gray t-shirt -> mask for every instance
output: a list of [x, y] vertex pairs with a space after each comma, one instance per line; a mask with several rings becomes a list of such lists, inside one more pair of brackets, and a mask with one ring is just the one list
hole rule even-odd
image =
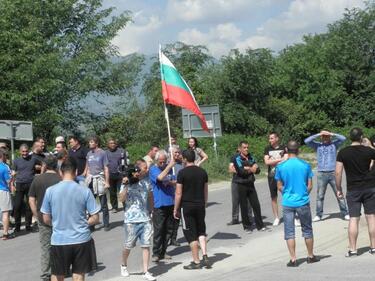
[[89, 171], [90, 175], [96, 176], [103, 172], [104, 172], [104, 167], [108, 165], [109, 161], [107, 155], [105, 151], [99, 148], [100, 149], [94, 150], [96, 151], [90, 150], [87, 154], [87, 158], [86, 156]]
[[126, 157], [125, 152], [122, 148], [117, 148], [117, 149], [112, 151], [110, 150], [106, 150], [107, 157], [109, 162], [108, 165], [110, 174], [117, 174], [119, 173], [122, 159], [124, 159], [124, 161], [126, 161]]

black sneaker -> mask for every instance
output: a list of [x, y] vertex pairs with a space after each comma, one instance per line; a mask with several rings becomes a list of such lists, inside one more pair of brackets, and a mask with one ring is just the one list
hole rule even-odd
[[244, 231], [249, 234], [253, 233], [252, 232], [252, 229], [248, 227], [249, 228], [244, 228]]
[[293, 261], [291, 260], [287, 263], [287, 267], [298, 267], [297, 260]]
[[237, 220], [233, 220], [227, 223], [228, 226], [235, 225], [239, 224], [239, 221]]
[[201, 267], [200, 263], [198, 264], [193, 261], [194, 262], [192, 262], [188, 265], [182, 267], [186, 270], [192, 270], [201, 269]]
[[204, 267], [205, 265], [206, 269], [211, 269], [212, 267], [211, 262], [210, 262], [208, 257], [207, 255], [203, 255], [202, 262]]
[[307, 257], [307, 263], [309, 264], [317, 262], [321, 261], [320, 260], [320, 259], [314, 255], [314, 256], [311, 257]]
[[375, 255], [375, 248], [370, 248], [369, 251], [369, 253]]
[[353, 251], [349, 250], [345, 255], [345, 257], [351, 257], [358, 256], [357, 251]]

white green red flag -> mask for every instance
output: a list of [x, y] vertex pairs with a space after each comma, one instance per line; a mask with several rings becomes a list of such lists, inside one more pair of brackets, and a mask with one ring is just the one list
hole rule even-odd
[[200, 119], [202, 127], [205, 131], [209, 132], [205, 118], [200, 109], [197, 103], [191, 90], [185, 81], [171, 62], [160, 50], [159, 54], [162, 85], [162, 93], [165, 104], [171, 104], [180, 107], [184, 108], [192, 112]]

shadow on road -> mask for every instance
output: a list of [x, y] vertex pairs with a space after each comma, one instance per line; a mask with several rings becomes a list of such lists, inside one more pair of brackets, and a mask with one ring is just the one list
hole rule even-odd
[[110, 223], [110, 229], [113, 229], [118, 227], [122, 227], [124, 225], [124, 221], [122, 220], [118, 221], [115, 221]]
[[332, 213], [327, 216], [328, 217], [324, 217], [323, 216], [322, 221], [324, 221], [329, 219], [338, 218], [342, 219], [343, 217], [341, 213], [339, 212], [335, 213]]
[[176, 266], [182, 264], [181, 262], [170, 262], [172, 263], [159, 262], [154, 266], [149, 269], [149, 272], [156, 276], [159, 275], [166, 273], [171, 269]]
[[220, 205], [223, 203], [213, 202], [208, 202], [207, 204], [207, 208], [215, 205]]
[[168, 253], [169, 255], [174, 256], [187, 252], [191, 251], [190, 250], [190, 247], [187, 245], [183, 245], [185, 246], [180, 246], [173, 249], [174, 250], [168, 251]]
[[369, 252], [370, 248], [371, 247], [361, 247], [363, 248], [358, 248], [357, 251], [358, 256], [359, 256], [365, 253]]
[[232, 256], [231, 254], [223, 253], [215, 253], [214, 255], [210, 256], [209, 255], [209, 259], [211, 263], [211, 265], [213, 265], [218, 262], [230, 257], [231, 256]]
[[237, 239], [241, 239], [241, 238], [238, 234], [232, 233], [220, 232], [215, 233], [212, 237], [211, 237], [207, 240], [215, 239], [220, 240]]
[[[324, 259], [332, 257], [332, 255], [316, 255], [317, 259], [318, 257], [320, 261]], [[307, 262], [307, 258], [299, 258], [301, 259], [297, 259], [297, 264], [300, 265], [306, 262]]]

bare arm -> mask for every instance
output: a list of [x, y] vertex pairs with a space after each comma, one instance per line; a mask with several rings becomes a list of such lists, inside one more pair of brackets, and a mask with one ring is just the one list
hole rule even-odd
[[148, 193], [148, 199], [149, 211], [152, 212], [153, 212], [154, 208], [154, 204], [153, 193], [154, 192], [150, 191]]
[[310, 194], [311, 191], [313, 186], [312, 183], [312, 178], [309, 178], [307, 184], [308, 193]]
[[50, 226], [52, 225], [51, 220], [51, 215], [49, 214], [44, 214], [43, 212], [43, 222], [48, 225]]
[[124, 188], [119, 194], [119, 200], [124, 203], [126, 201], [127, 197], [127, 193], [128, 189], [126, 188]]
[[94, 214], [90, 216], [89, 215], [88, 221], [87, 219], [89, 225], [91, 226], [99, 223], [99, 214], [97, 213], [95, 214]]
[[82, 175], [86, 177], [89, 175], [88, 164], [86, 160], [86, 163], [84, 171]]
[[229, 163], [228, 170], [229, 173], [231, 174], [235, 174], [236, 172], [235, 168], [233, 163]]
[[286, 160], [284, 158], [278, 159], [270, 159], [272, 158], [268, 155], [265, 155], [264, 158], [264, 163], [269, 166], [273, 166], [271, 167], [275, 166], [282, 161]]
[[179, 211], [182, 195], [182, 188], [183, 188], [182, 184], [180, 184], [178, 183], [176, 187], [175, 194], [175, 201], [174, 210], [173, 214], [176, 219], [180, 218], [179, 217]]
[[197, 164], [197, 166], [199, 166], [204, 162], [207, 160], [208, 160], [208, 156], [202, 149], [199, 154], [201, 158], [201, 159]]
[[343, 198], [342, 185], [341, 187], [342, 180], [343, 164], [342, 162], [336, 161], [335, 176], [337, 192], [337, 196], [340, 198]]
[[205, 206], [207, 206], [208, 198], [208, 183], [205, 183], [204, 190], [204, 194]]
[[31, 197], [30, 195], [29, 200], [29, 205], [31, 210], [34, 217], [37, 218], [38, 216], [36, 201], [36, 198], [35, 197]]
[[244, 167], [245, 170], [251, 173], [256, 174], [258, 167], [258, 166], [259, 165], [255, 164], [251, 166], [248, 166]]
[[109, 188], [110, 187], [109, 180], [109, 170], [108, 166], [104, 166], [104, 170], [105, 184], [105, 188]]
[[170, 162], [164, 170], [158, 175], [157, 180], [162, 181], [168, 174], [171, 169], [175, 164], [175, 162], [173, 158], [172, 157]]
[[277, 187], [279, 192], [282, 192], [283, 190], [283, 182], [279, 180], [277, 182]]

